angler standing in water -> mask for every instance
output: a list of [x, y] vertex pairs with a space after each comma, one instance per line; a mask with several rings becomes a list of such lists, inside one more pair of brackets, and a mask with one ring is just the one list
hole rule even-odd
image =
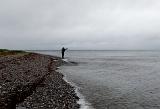
[[62, 59], [64, 59], [64, 52], [69, 48], [64, 48], [64, 46], [61, 50], [62, 55]]

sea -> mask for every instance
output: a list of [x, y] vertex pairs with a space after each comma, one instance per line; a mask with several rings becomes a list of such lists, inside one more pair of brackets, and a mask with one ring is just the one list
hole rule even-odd
[[[65, 52], [65, 60], [70, 64], [66, 64], [60, 67], [59, 71], [65, 75], [65, 79], [69, 82], [76, 87], [77, 93], [80, 96], [81, 100], [79, 101], [81, 105], [81, 109], [160, 109], [160, 51], [144, 51], [136, 50], [132, 51], [128, 50], [74, 50], [69, 50]], [[57, 56], [61, 56], [61, 51], [50, 51], [46, 50], [44, 51], [33, 51], [38, 53], [52, 55]]]

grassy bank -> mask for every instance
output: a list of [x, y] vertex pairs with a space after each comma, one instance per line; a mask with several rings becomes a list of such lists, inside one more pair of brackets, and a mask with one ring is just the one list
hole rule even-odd
[[27, 54], [27, 52], [20, 50], [12, 50], [4, 49], [0, 49], [0, 56], [4, 56], [13, 55], [26, 54]]

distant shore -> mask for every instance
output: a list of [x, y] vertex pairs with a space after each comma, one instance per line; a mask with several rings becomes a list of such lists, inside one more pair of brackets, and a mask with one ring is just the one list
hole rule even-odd
[[18, 108], [29, 109], [55, 109], [53, 108], [60, 109], [80, 109], [80, 105], [76, 103], [79, 99], [80, 98], [76, 95], [75, 90], [70, 84], [63, 80], [63, 74], [56, 72], [57, 67], [61, 65], [63, 63], [62, 62], [61, 58], [52, 56], [39, 54], [35, 53], [22, 52], [18, 51], [13, 51], [19, 53], [15, 54], [17, 53], [10, 54], [6, 53], [0, 53], [0, 107], [3, 109], [14, 109]]

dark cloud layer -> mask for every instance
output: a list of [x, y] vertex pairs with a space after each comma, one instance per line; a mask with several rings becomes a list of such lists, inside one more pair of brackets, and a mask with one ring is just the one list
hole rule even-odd
[[160, 34], [159, 30], [160, 26], [160, 1], [158, 0], [1, 0], [0, 3], [0, 48], [19, 49], [58, 49], [62, 47], [60, 46], [65, 46], [71, 49], [159, 49], [160, 43]]

